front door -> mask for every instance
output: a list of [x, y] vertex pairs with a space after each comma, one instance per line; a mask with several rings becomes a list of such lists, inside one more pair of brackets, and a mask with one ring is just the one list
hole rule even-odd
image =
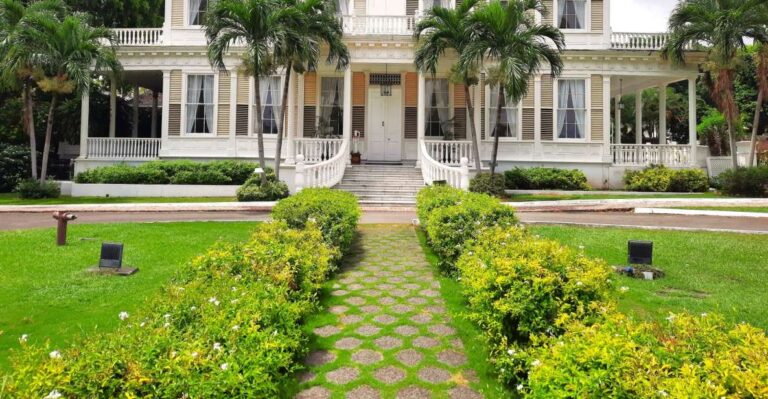
[[379, 85], [369, 87], [368, 106], [368, 114], [369, 127], [368, 131], [367, 160], [372, 161], [382, 161], [397, 162], [402, 160], [402, 125], [401, 86], [391, 86], [391, 95], [383, 95]]
[[373, 16], [402, 16], [406, 15], [406, 0], [368, 0], [366, 14]]

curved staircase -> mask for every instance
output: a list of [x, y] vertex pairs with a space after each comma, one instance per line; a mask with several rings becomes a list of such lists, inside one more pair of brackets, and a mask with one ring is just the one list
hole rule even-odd
[[418, 191], [425, 186], [421, 170], [417, 168], [413, 164], [395, 165], [364, 164], [348, 166], [341, 182], [335, 188], [353, 193], [358, 197], [361, 203], [367, 204], [396, 205], [410, 205], [415, 204]]

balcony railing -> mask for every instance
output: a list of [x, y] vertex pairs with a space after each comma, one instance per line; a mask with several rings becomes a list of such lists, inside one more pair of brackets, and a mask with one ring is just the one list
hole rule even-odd
[[131, 160], [149, 160], [158, 159], [161, 145], [161, 139], [143, 138], [89, 138], [87, 146], [87, 158], [92, 159]]
[[385, 16], [357, 15], [342, 16], [344, 34], [351, 35], [402, 35], [409, 36], [413, 34], [416, 22], [416, 17], [412, 16]]
[[474, 158], [472, 150], [472, 141], [457, 141], [435, 140], [424, 140], [427, 153], [437, 162], [450, 166], [460, 166], [461, 160], [463, 158], [467, 158], [470, 165], [474, 164]]
[[619, 166], [638, 166], [663, 165], [673, 167], [691, 166], [692, 162], [691, 151], [691, 147], [686, 145], [638, 145], [622, 144], [620, 145], [612, 145], [613, 164]]
[[295, 152], [294, 156], [301, 154], [304, 156], [304, 162], [308, 164], [314, 164], [319, 163], [334, 157], [338, 153], [344, 139], [300, 138], [295, 140]]
[[112, 32], [116, 35], [117, 41], [117, 45], [122, 46], [150, 46], [163, 44], [163, 36], [162, 38], [163, 28], [122, 28], [118, 29], [112, 29]]

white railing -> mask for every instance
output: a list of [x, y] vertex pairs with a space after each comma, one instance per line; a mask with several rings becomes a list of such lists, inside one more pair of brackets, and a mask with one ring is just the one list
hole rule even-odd
[[424, 140], [427, 152], [434, 160], [443, 164], [451, 166], [459, 166], [462, 158], [467, 158], [470, 164], [474, 164], [474, 159], [471, 141], [456, 141], [434, 140]]
[[416, 22], [416, 17], [412, 16], [384, 16], [362, 15], [350, 15], [342, 17], [343, 29], [344, 34], [349, 35], [407, 35], [409, 36], [413, 34]]
[[469, 160], [465, 157], [461, 159], [458, 167], [444, 164], [434, 159], [428, 151], [424, 139], [419, 140], [420, 161], [423, 179], [427, 185], [431, 185], [438, 181], [443, 181], [448, 185], [452, 187], [468, 190], [469, 186]]
[[161, 139], [143, 138], [88, 138], [87, 149], [87, 158], [92, 159], [107, 159], [130, 160], [150, 160], [158, 158], [161, 146]]
[[330, 188], [340, 183], [344, 175], [349, 158], [349, 140], [343, 140], [338, 152], [331, 158], [316, 164], [310, 165], [305, 164], [303, 154], [297, 154], [296, 159], [295, 182], [296, 192], [300, 191], [305, 188]]
[[150, 46], [163, 44], [162, 36], [163, 30], [162, 28], [119, 28], [111, 30], [117, 36], [117, 45], [122, 46]]
[[304, 162], [307, 164], [315, 164], [329, 159], [335, 156], [339, 151], [342, 145], [343, 139], [300, 138], [295, 140], [295, 150], [294, 156], [301, 154], [304, 156]]
[[660, 50], [667, 42], [669, 37], [667, 33], [636, 33], [614, 32], [611, 36], [611, 45], [612, 49], [629, 50]]
[[673, 167], [688, 166], [692, 166], [691, 147], [686, 145], [638, 145], [623, 144], [619, 145], [612, 145], [613, 164], [619, 166], [636, 166], [663, 165]]

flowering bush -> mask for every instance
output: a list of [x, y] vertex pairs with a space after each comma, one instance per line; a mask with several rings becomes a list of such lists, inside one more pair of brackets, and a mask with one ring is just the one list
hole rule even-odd
[[675, 170], [660, 165], [656, 165], [637, 171], [628, 170], [624, 177], [626, 189], [632, 191], [659, 192], [706, 192], [709, 188], [709, 180], [707, 175], [702, 169], [687, 169]]
[[556, 190], [567, 190], [571, 191], [580, 190], [590, 190], [591, 188], [588, 183], [587, 178], [583, 171], [576, 169], [570, 170], [564, 169], [537, 167], [531, 168], [516, 168], [505, 172], [506, 189], [533, 190], [543, 190], [547, 189]]
[[446, 207], [458, 204], [466, 197], [466, 193], [462, 190], [453, 188], [449, 186], [431, 186], [421, 189], [417, 195], [417, 215], [421, 226], [425, 229], [428, 227], [429, 217], [433, 211], [439, 208]]
[[586, 257], [583, 253], [563, 246], [556, 242], [532, 237], [520, 228], [507, 228], [495, 227], [482, 233], [468, 246], [456, 264], [461, 276], [461, 285], [469, 306], [468, 317], [480, 327], [490, 347], [491, 358], [504, 382], [513, 384], [525, 377], [526, 363], [523, 353], [540, 335], [557, 336], [563, 333], [570, 324], [576, 321], [592, 322], [600, 319], [608, 307], [606, 303], [611, 285], [609, 278], [612, 270], [603, 262]]
[[491, 195], [499, 198], [505, 194], [505, 176], [502, 174], [492, 174], [484, 172], [478, 174], [470, 181], [469, 190], [471, 192]]

